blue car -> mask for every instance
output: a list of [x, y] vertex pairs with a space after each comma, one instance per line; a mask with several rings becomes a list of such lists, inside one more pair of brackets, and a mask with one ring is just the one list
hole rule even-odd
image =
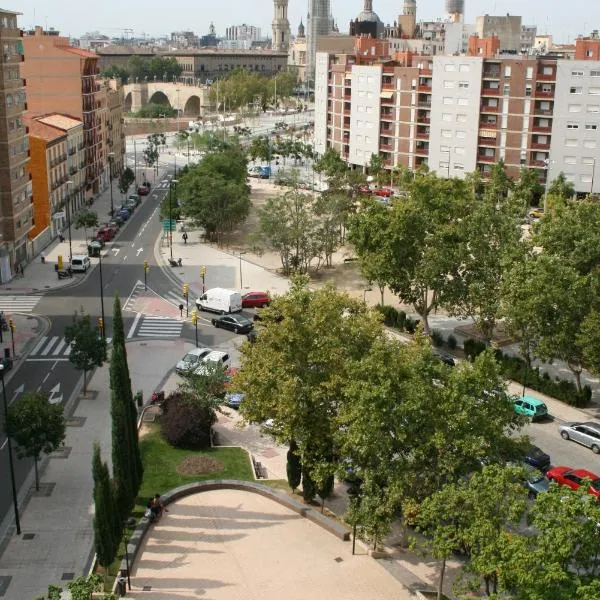
[[118, 218], [119, 217], [126, 221], [129, 219], [130, 215], [129, 211], [125, 208], [120, 208], [116, 214]]

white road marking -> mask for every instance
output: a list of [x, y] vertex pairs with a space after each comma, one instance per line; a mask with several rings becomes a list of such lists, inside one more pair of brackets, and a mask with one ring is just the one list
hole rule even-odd
[[127, 260], [127, 255], [125, 255], [123, 259], [124, 261]]
[[140, 253], [143, 252], [143, 248], [138, 248], [136, 255], [137, 256], [139, 256]]
[[48, 336], [42, 336], [42, 337], [31, 353], [32, 355], [37, 354], [41, 348], [46, 342], [48, 338], [46, 337]]
[[60, 354], [66, 344], [66, 341], [63, 337], [52, 353], [53, 355], [57, 355]]
[[25, 360], [32, 362], [38, 362], [59, 361], [64, 362], [70, 360], [67, 358], [55, 358], [50, 357], [46, 358], [28, 358]]
[[59, 337], [57, 336], [53, 336], [47, 345], [41, 353], [41, 356], [46, 356], [50, 351], [54, 345], [59, 339]]
[[115, 248], [111, 248], [111, 251], [115, 253], [115, 258], [116, 256], [117, 254], [118, 256], [118, 254], [120, 250], [121, 249]]
[[127, 336], [127, 339], [131, 339], [133, 336], [138, 323], [142, 315], [143, 314], [138, 312], [130, 329]]
[[43, 382], [44, 384], [49, 377], [50, 375], [50, 373], [47, 373], [43, 380]]

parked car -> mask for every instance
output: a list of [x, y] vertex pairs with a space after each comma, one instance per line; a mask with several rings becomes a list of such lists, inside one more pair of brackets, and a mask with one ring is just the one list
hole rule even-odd
[[554, 481], [559, 484], [567, 486], [574, 490], [578, 490], [584, 479], [590, 480], [589, 493], [600, 499], [600, 478], [597, 474], [585, 469], [575, 469], [565, 466], [558, 466], [549, 470], [546, 474], [549, 480]]
[[549, 487], [549, 480], [541, 471], [527, 464], [524, 465], [526, 476], [524, 483], [528, 491], [528, 495], [530, 499], [536, 498], [539, 493], [547, 491]]
[[571, 440], [579, 443], [591, 449], [596, 454], [600, 454], [600, 424], [592, 422], [567, 422], [558, 427], [561, 437], [565, 440]]
[[115, 228], [116, 232], [115, 231], [115, 235], [116, 233], [124, 221], [121, 217], [119, 217], [115, 214], [108, 224], [109, 227]]
[[73, 255], [70, 263], [70, 267], [73, 272], [83, 272], [85, 273], [90, 266], [90, 261], [88, 256], [84, 255]]
[[137, 188], [137, 194], [140, 196], [145, 196], [149, 194], [150, 193], [150, 189], [147, 187], [143, 185], [142, 185]]
[[211, 352], [211, 348], [194, 348], [183, 357], [176, 365], [176, 372], [179, 374], [184, 374], [193, 371], [203, 359]]
[[227, 329], [236, 333], [248, 333], [253, 327], [253, 321], [242, 315], [226, 315], [212, 319], [212, 324], [217, 328]]
[[130, 218], [130, 213], [128, 209], [124, 207], [122, 207], [117, 211], [116, 216], [116, 218], [121, 218], [123, 222], [124, 221], [126, 221]]
[[531, 418], [533, 420], [544, 418], [548, 416], [548, 412], [547, 407], [544, 402], [529, 395], [526, 395], [521, 397], [516, 397], [513, 401], [513, 407], [516, 413]]
[[198, 310], [209, 311], [222, 314], [242, 311], [242, 298], [240, 293], [235, 291], [222, 288], [213, 288], [208, 290], [196, 300], [196, 305]]
[[435, 351], [434, 349], [434, 354], [438, 357], [441, 362], [449, 366], [454, 367], [456, 364], [455, 358], [451, 355], [445, 352], [436, 349]]
[[212, 369], [218, 368], [222, 368], [226, 369], [229, 365], [230, 357], [228, 353], [221, 351], [217, 351], [213, 350], [203, 358], [194, 372], [197, 375], [206, 375], [210, 373]]
[[246, 293], [242, 296], [242, 308], [253, 308], [257, 307], [260, 308], [265, 307], [269, 305], [271, 301], [269, 294], [265, 292], [250, 291]]
[[389, 198], [393, 196], [393, 190], [389, 188], [378, 188], [374, 190], [373, 194], [380, 197]]
[[135, 194], [131, 194], [128, 196], [128, 200], [132, 200], [135, 201], [137, 207], [141, 202], [141, 198], [139, 195]]
[[97, 231], [96, 235], [96, 239], [101, 239], [105, 242], [111, 241], [114, 237], [116, 233], [115, 228], [108, 226], [101, 226]]
[[530, 465], [542, 471], [546, 471], [550, 467], [551, 461], [550, 456], [532, 443], [525, 448], [525, 453], [523, 460], [526, 464]]
[[244, 393], [232, 392], [228, 392], [225, 396], [225, 405], [231, 408], [235, 409], [239, 409], [244, 397]]
[[125, 203], [125, 207], [128, 209], [132, 212], [134, 211], [137, 206], [137, 202], [133, 199], [129, 198]]

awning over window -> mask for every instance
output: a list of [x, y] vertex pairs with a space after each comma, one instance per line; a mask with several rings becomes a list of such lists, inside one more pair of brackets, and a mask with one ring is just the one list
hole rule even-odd
[[381, 92], [380, 97], [381, 99], [385, 99], [389, 100], [393, 98], [394, 94], [394, 91], [390, 91], [386, 90]]

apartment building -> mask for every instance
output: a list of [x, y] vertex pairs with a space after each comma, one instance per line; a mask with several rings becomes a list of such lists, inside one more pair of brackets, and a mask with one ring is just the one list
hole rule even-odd
[[25, 83], [21, 77], [19, 68], [23, 58], [22, 31], [18, 28], [17, 19], [18, 13], [0, 9], [0, 43], [3, 49], [0, 77], [0, 282], [4, 283], [13, 278], [15, 264], [26, 261], [30, 254], [27, 241], [33, 218], [32, 189], [28, 168], [29, 158], [29, 146], [24, 119], [24, 114], [27, 109]]
[[105, 143], [103, 152], [106, 159], [104, 165], [105, 171], [103, 177], [102, 187], [108, 185], [111, 177], [116, 178], [124, 171], [125, 143], [124, 116], [124, 91], [121, 83], [115, 80], [101, 82], [103, 117], [102, 123], [104, 132], [103, 139]]
[[[334, 147], [351, 166], [366, 167], [372, 154], [379, 154], [389, 169], [400, 165], [414, 170], [424, 163], [443, 177], [461, 177], [476, 170], [486, 177], [498, 161], [504, 161], [508, 176], [517, 177], [521, 167], [535, 169], [542, 184], [564, 172], [579, 193], [600, 192], [600, 177], [596, 177], [596, 166], [600, 161], [597, 138], [600, 125], [600, 61], [575, 61], [543, 56], [521, 57], [517, 55], [447, 56], [426, 57], [407, 53], [390, 55], [379, 41], [358, 39], [355, 53], [332, 56], [322, 53], [317, 56], [315, 91], [315, 149], [320, 155], [329, 147]], [[495, 47], [478, 39], [473, 49]]]
[[21, 65], [21, 75], [27, 80], [28, 111], [33, 116], [59, 112], [81, 120], [83, 124], [86, 168], [85, 191], [86, 199], [91, 198], [100, 191], [106, 162], [104, 151], [102, 109], [102, 98], [103, 92], [98, 77], [98, 56], [93, 52], [70, 46], [68, 38], [55, 35], [47, 35], [41, 27], [36, 27], [33, 34], [23, 37], [25, 58]]

